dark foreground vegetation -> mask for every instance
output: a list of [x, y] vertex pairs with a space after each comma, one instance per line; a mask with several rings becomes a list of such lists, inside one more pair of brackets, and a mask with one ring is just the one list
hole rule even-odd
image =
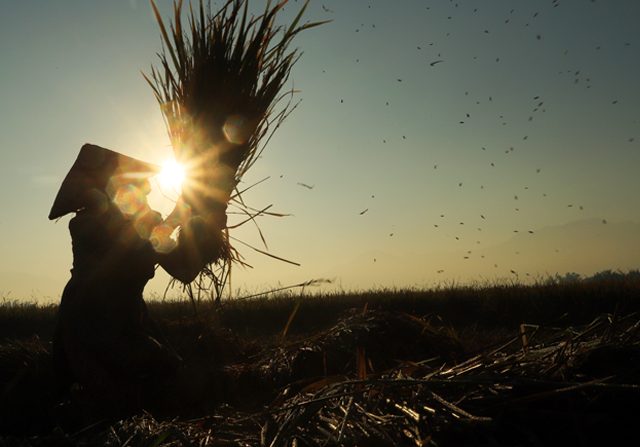
[[196, 316], [190, 302], [153, 302], [149, 309], [186, 362], [191, 386], [177, 392], [167, 389], [162, 407], [117, 419], [91, 419], [82, 400], [59, 397], [54, 386], [50, 350], [56, 308], [7, 302], [0, 308], [0, 445], [102, 445], [125, 446], [196, 445], [412, 445], [419, 446], [476, 445], [481, 446], [610, 445], [635, 443], [637, 414], [640, 410], [640, 275], [634, 273], [601, 275], [587, 280], [565, 277], [534, 286], [452, 287], [429, 291], [386, 291], [301, 297], [292, 295], [213, 304], [199, 303]]

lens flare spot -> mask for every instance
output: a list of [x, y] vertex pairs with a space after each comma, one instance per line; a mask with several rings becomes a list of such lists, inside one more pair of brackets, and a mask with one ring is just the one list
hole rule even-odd
[[165, 224], [161, 224], [153, 228], [149, 239], [153, 247], [157, 252], [162, 253], [167, 253], [172, 251], [176, 246], [176, 242], [175, 238], [176, 234], [176, 230], [170, 226]]
[[145, 208], [146, 202], [146, 195], [139, 187], [130, 184], [128, 185], [123, 185], [117, 189], [113, 198], [113, 201], [123, 214], [128, 215], [134, 215], [140, 213]]
[[223, 132], [227, 140], [232, 143], [237, 145], [246, 143], [249, 135], [249, 123], [242, 115], [233, 115], [228, 117], [223, 127]]

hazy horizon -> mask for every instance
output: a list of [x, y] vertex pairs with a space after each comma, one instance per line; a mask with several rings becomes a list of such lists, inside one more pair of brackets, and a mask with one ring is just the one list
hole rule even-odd
[[[583, 278], [607, 270], [625, 272], [640, 269], [640, 245], [638, 241], [640, 222], [608, 222], [604, 224], [599, 219], [587, 219], [535, 230], [533, 234], [514, 235], [501, 243], [470, 252], [461, 249], [441, 252], [416, 251], [399, 257], [384, 251], [372, 249], [366, 252], [351, 254], [338, 261], [335, 266], [306, 279], [331, 280], [330, 284], [306, 288], [306, 293], [314, 293], [403, 288], [434, 288], [449, 284], [468, 285], [513, 283], [532, 284], [558, 275], [563, 276], [568, 273], [579, 273]], [[45, 303], [56, 302], [59, 298], [67, 278], [55, 279], [22, 272], [0, 272], [0, 299], [33, 301]], [[252, 281], [240, 282], [232, 281], [233, 297], [242, 297], [296, 283], [272, 283], [265, 274], [266, 268], [247, 271], [241, 268], [235, 268], [232, 276], [252, 275]], [[147, 299], [161, 299], [170, 277], [159, 268], [144, 292]], [[545, 269], [537, 269], [538, 259], [532, 256], [532, 244], [538, 246], [535, 251], [546, 258]], [[174, 299], [182, 296], [178, 286], [167, 293], [167, 298]], [[580, 246], [579, 241], [588, 239], [595, 241], [589, 246]], [[370, 273], [375, 272], [376, 277], [372, 282]], [[471, 267], [473, 274], [465, 273]], [[29, 287], [19, 286], [26, 283]], [[580, 261], [571, 261], [577, 257]]]
[[[323, 277], [336, 280], [332, 288], [357, 289], [376, 287], [427, 287], [449, 281], [469, 282], [514, 277], [524, 281], [539, 275], [572, 272], [588, 275], [598, 271], [640, 269], [640, 174], [640, 27], [640, 3], [630, 0], [612, 2], [579, 0], [540, 3], [523, 0], [461, 1], [312, 1], [304, 17], [311, 21], [331, 19], [332, 23], [304, 32], [294, 44], [303, 52], [290, 81], [301, 101], [244, 180], [244, 186], [271, 177], [244, 196], [257, 209], [273, 203], [273, 209], [293, 216], [259, 220], [271, 253], [301, 263], [299, 267], [279, 262], [237, 245], [253, 269], [234, 269], [231, 288], [254, 292]], [[116, 2], [61, 0], [53, 3], [30, 0], [0, 6], [0, 109], [3, 119], [0, 125], [0, 229], [5, 233], [0, 261], [0, 298], [57, 300], [69, 276], [72, 258], [67, 226], [71, 215], [52, 223], [46, 218], [60, 184], [83, 143], [93, 143], [157, 164], [172, 154], [158, 105], [139, 71], [148, 72], [162, 44], [148, 1], [125, 0]], [[246, 224], [232, 235], [264, 250], [256, 228]], [[161, 294], [169, 277], [158, 272], [144, 295]], [[282, 20], [288, 21], [303, 3], [291, 1]], [[172, 2], [157, 0], [163, 16], [168, 17]], [[152, 202], [166, 212], [172, 206], [154, 195]]]

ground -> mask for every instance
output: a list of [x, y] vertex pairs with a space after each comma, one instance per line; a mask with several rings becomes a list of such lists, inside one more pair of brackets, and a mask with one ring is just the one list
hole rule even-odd
[[0, 382], [2, 389], [0, 412], [0, 445], [414, 445], [418, 446], [473, 445], [610, 445], [633, 434], [635, 416], [640, 408], [640, 305], [640, 279], [622, 275], [613, 278], [522, 286], [516, 284], [478, 287], [447, 287], [429, 291], [389, 291], [304, 297], [291, 295], [261, 299], [196, 305], [197, 315], [189, 302], [150, 303], [150, 311], [185, 360], [189, 386], [176, 393], [167, 388], [163, 405], [120, 418], [92, 420], [80, 398], [62, 399], [55, 393], [50, 362], [50, 339], [56, 308], [6, 302], [0, 313]]

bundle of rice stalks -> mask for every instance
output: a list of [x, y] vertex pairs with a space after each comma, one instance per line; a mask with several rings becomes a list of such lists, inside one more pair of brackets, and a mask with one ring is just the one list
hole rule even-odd
[[[359, 310], [351, 315], [345, 315], [333, 327], [312, 336], [282, 344], [266, 352], [262, 359], [256, 359], [254, 365], [273, 382], [283, 384], [311, 377], [348, 374], [357, 369], [358, 363], [363, 363], [367, 372], [385, 370], [396, 364], [401, 359], [405, 361], [416, 361], [431, 357], [437, 357], [450, 362], [464, 354], [463, 346], [457, 339], [446, 331], [444, 327], [439, 327], [419, 318], [406, 314], [374, 310], [363, 313]], [[364, 357], [363, 362], [359, 362], [359, 357]]]
[[293, 66], [300, 57], [299, 51], [289, 49], [291, 42], [302, 31], [319, 25], [325, 22], [299, 24], [308, 0], [288, 27], [276, 25], [275, 19], [288, 1], [267, 2], [264, 12], [257, 16], [249, 15], [249, 0], [229, 0], [215, 13], [200, 0], [196, 11], [190, 4], [187, 28], [182, 25], [182, 0], [175, 1], [173, 23], [167, 29], [153, 0], [150, 0], [162, 35], [164, 47], [158, 68], [152, 67], [150, 75], [145, 77], [160, 104], [177, 160], [186, 167], [187, 175], [180, 202], [193, 214], [203, 217], [207, 231], [223, 233], [223, 248], [213, 256], [196, 283], [199, 289], [214, 289], [219, 297], [228, 275], [231, 261], [241, 261], [241, 257], [231, 245], [226, 224], [226, 211], [230, 202], [248, 216], [246, 221], [253, 221], [256, 216], [271, 213], [246, 206], [237, 187], [242, 177], [252, 166], [273, 134], [297, 104], [292, 102], [293, 90], [283, 90]]

